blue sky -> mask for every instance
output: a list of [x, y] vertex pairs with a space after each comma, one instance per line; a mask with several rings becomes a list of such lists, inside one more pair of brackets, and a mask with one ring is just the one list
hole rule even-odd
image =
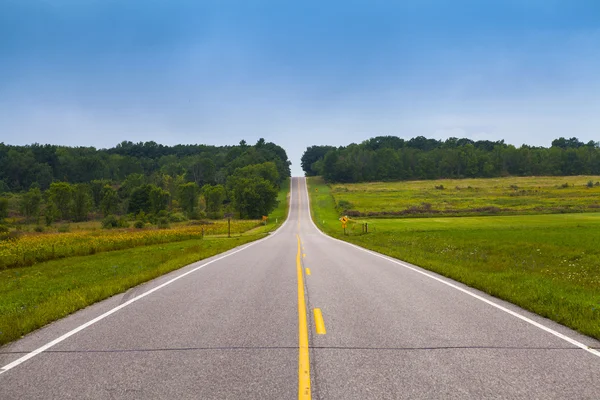
[[600, 140], [600, 1], [431, 1], [232, 1], [0, 0], [0, 141], [11, 144], [46, 143], [111, 147], [123, 140], [180, 143], [234, 144], [243, 139], [252, 143], [261, 137], [284, 146], [293, 163], [293, 175], [301, 175], [299, 159], [307, 145], [319, 144], [344, 145], [378, 135], [395, 135], [408, 138], [420, 135], [442, 139], [455, 136], [548, 146], [553, 138], [577, 136], [583, 141]]

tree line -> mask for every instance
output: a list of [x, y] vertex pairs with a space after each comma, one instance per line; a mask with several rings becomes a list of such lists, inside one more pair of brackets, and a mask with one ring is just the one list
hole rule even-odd
[[307, 148], [302, 157], [301, 166], [307, 176], [321, 175], [329, 182], [353, 182], [399, 180], [412, 180], [514, 176], [539, 176], [600, 175], [600, 143], [591, 141], [587, 143], [582, 142], [575, 138], [566, 139], [562, 137], [552, 141], [551, 148], [523, 145], [518, 148], [500, 141], [496, 141], [450, 138], [444, 141], [419, 136], [408, 140], [393, 136], [379, 136], [367, 140], [362, 143], [339, 147], [327, 146], [312, 146]]
[[254, 146], [242, 141], [236, 146], [185, 145], [165, 146], [154, 142], [134, 143], [125, 141], [113, 148], [103, 149], [34, 144], [25, 146], [0, 145], [0, 222], [10, 215], [25, 222], [39, 223], [43, 220], [48, 226], [56, 221], [82, 221], [95, 217], [109, 218], [110, 224], [117, 226], [120, 220], [114, 217], [128, 215], [144, 218], [163, 218], [177, 214], [174, 218], [222, 217], [224, 212], [236, 213], [240, 218], [259, 218], [276, 208], [278, 188], [290, 174], [290, 162], [284, 149], [261, 138]]

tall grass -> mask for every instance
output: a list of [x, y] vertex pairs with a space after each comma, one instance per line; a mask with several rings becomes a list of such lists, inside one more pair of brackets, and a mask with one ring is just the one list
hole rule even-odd
[[331, 184], [331, 192], [339, 210], [357, 216], [405, 217], [469, 215], [526, 214], [584, 212], [596, 212], [600, 210], [600, 176], [571, 176], [567, 177], [514, 177], [487, 179], [473, 179], [422, 181], [380, 182], [353, 184]]
[[[135, 247], [201, 238], [205, 235], [227, 234], [228, 230], [227, 221], [216, 221], [218, 222], [200, 226], [183, 226], [166, 229], [134, 230], [130, 229], [94, 231], [67, 233], [27, 234], [0, 242], [0, 269], [31, 265], [41, 262], [61, 258], [93, 254], [100, 252], [119, 250]], [[241, 233], [259, 225], [259, 221], [251, 221], [238, 220], [231, 221], [233, 233]]]

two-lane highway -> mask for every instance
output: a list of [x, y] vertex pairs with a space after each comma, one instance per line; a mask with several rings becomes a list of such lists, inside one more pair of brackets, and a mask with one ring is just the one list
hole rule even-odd
[[445, 278], [327, 237], [311, 223], [305, 179], [293, 178], [289, 218], [283, 227], [267, 238], [189, 266], [79, 312], [0, 349], [0, 399], [130, 398], [271, 399], [313, 398], [318, 399], [483, 398], [600, 399], [600, 353], [587, 347], [600, 347], [596, 341]]

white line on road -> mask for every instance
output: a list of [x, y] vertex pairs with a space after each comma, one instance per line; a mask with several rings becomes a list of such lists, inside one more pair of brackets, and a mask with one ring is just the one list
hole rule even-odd
[[[133, 303], [159, 290], [188, 275], [193, 273], [206, 266], [243, 251], [276, 235], [286, 225], [289, 220], [289, 216], [291, 212], [291, 199], [288, 211], [288, 217], [284, 223], [272, 234], [260, 240], [254, 242], [244, 247], [207, 262], [164, 283], [142, 294], [137, 296], [78, 327], [68, 332], [54, 340], [36, 349], [22, 357], [0, 368], [0, 375], [45, 351], [81, 331], [113, 314]], [[290, 181], [290, 200], [292, 197], [293, 188]]]
[[306, 187], [306, 195], [308, 200], [307, 205], [311, 223], [320, 234], [328, 238], [342, 243], [377, 257], [391, 262], [418, 273], [462, 292], [492, 306], [526, 322], [557, 337], [566, 341], [596, 356], [600, 357], [600, 351], [590, 347], [570, 337], [563, 334], [507, 308], [468, 290], [460, 287], [450, 282], [435, 276], [426, 272], [401, 261], [385, 255], [363, 248], [359, 246], [327, 235], [318, 228], [312, 219], [312, 215], [310, 209], [310, 201], [308, 189]]

